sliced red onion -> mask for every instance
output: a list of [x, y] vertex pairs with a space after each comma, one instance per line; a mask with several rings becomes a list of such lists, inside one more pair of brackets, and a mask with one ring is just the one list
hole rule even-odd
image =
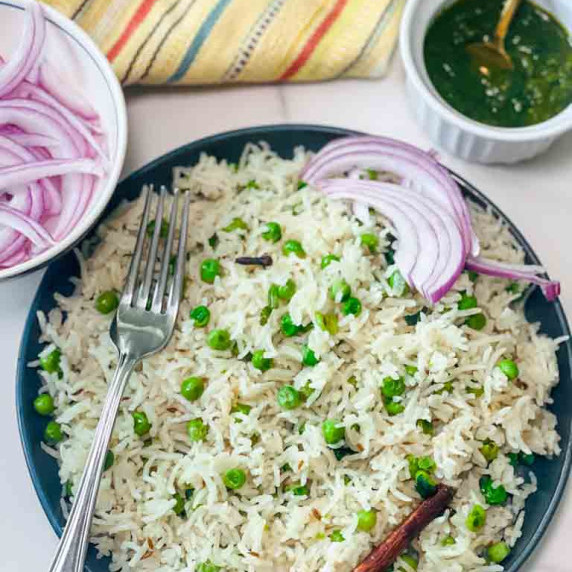
[[0, 56], [0, 266], [9, 267], [24, 261], [67, 235], [81, 218], [87, 208], [95, 187], [96, 177], [101, 175], [107, 162], [105, 142], [97, 114], [88, 102], [67, 81], [62, 81], [59, 73], [43, 58], [46, 24], [41, 3], [25, 2], [26, 22], [19, 46], [6, 63]]
[[8, 268], [25, 261], [28, 258], [29, 254], [26, 248], [23, 247], [18, 249], [17, 253], [5, 258], [0, 261], [0, 267]]
[[8, 206], [0, 204], [0, 223], [8, 227], [13, 229], [28, 238], [31, 242], [39, 247], [46, 247], [52, 245], [54, 242], [52, 238], [42, 225], [28, 216], [21, 212]]
[[24, 92], [28, 92], [31, 97], [38, 102], [43, 104], [55, 112], [59, 113], [62, 120], [66, 121], [71, 128], [75, 129], [80, 136], [90, 145], [95, 152], [102, 160], [104, 165], [108, 165], [108, 158], [106, 154], [86, 125], [81, 121], [71, 112], [67, 109], [57, 100], [51, 95], [38, 86], [26, 82], [22, 87]]
[[306, 166], [299, 177], [309, 184], [316, 185], [320, 180], [334, 176], [339, 176], [356, 168], [390, 172], [400, 176], [405, 185], [414, 187], [420, 192], [430, 196], [450, 212], [461, 231], [467, 252], [478, 254], [479, 249], [478, 241], [473, 233], [468, 209], [457, 184], [445, 169], [429, 154], [406, 143], [383, 137], [358, 136], [338, 139], [325, 146]]
[[7, 95], [17, 87], [26, 77], [37, 63], [45, 40], [45, 22], [42, 9], [39, 3], [35, 2], [28, 2], [26, 8], [27, 15], [25, 27], [17, 49], [8, 62], [4, 64], [0, 70], [0, 97]]
[[[396, 252], [396, 263], [401, 272], [410, 285], [416, 288], [430, 301], [434, 303], [443, 297], [455, 282], [463, 269], [465, 257], [463, 238], [461, 233], [450, 214], [432, 204], [429, 199], [413, 191], [394, 184], [374, 181], [339, 179], [331, 179], [320, 182], [318, 186], [331, 198], [357, 200], [374, 208], [389, 217], [396, 226], [399, 240]], [[412, 269], [402, 265], [401, 249], [411, 241], [411, 231], [404, 237], [388, 207], [400, 208], [416, 230], [417, 236], [416, 247], [411, 255], [414, 260]]]
[[44, 147], [49, 148], [58, 145], [58, 141], [50, 137], [43, 135], [18, 132], [13, 133], [0, 131], [0, 134], [4, 135], [14, 142], [25, 147]]
[[544, 272], [543, 268], [536, 266], [508, 264], [488, 259], [477, 257], [468, 257], [466, 264], [467, 270], [490, 276], [495, 277], [513, 280], [522, 280], [539, 286], [542, 290], [547, 300], [552, 301], [556, 299], [560, 294], [561, 290], [560, 283], [537, 275]]
[[59, 160], [55, 160], [40, 161], [0, 168], [0, 188], [7, 188], [16, 185], [29, 183], [43, 178], [63, 175], [71, 173], [84, 173], [98, 175], [103, 174], [101, 169], [92, 159]]

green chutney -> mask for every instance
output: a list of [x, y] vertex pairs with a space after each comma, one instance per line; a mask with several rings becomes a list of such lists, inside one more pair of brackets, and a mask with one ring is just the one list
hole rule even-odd
[[438, 14], [428, 30], [424, 45], [424, 57], [428, 74], [435, 88], [445, 101], [462, 114], [479, 122], [500, 127], [525, 127], [548, 120], [566, 108], [572, 101], [572, 47], [567, 29], [545, 10], [526, 0], [520, 6], [515, 16], [506, 39], [506, 50], [513, 60], [514, 70], [480, 68], [465, 48], [469, 44], [491, 40], [503, 6], [503, 0], [459, 0]]

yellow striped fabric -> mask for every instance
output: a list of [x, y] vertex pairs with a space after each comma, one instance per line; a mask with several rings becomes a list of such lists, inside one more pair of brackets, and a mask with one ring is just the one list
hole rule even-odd
[[203, 84], [245, 82], [314, 81], [346, 77], [379, 77], [384, 74], [396, 41], [401, 13], [406, 0], [42, 0], [76, 21], [95, 40], [112, 64], [117, 75], [124, 84]]

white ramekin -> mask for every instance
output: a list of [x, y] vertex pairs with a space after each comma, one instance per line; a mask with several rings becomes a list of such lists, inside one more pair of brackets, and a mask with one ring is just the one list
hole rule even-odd
[[[424, 64], [423, 47], [427, 29], [439, 11], [455, 0], [408, 0], [401, 25], [400, 48], [406, 72], [408, 98], [416, 117], [435, 145], [468, 161], [484, 163], [513, 163], [531, 158], [543, 152], [561, 135], [572, 128], [572, 105], [551, 119], [537, 125], [521, 128], [502, 128], [490, 126], [472, 120], [459, 113], [442, 99], [431, 83]], [[554, 14], [563, 24], [572, 30], [572, 0], [536, 0], [536, 2]]]
[[[76, 24], [49, 6], [43, 5], [47, 19], [45, 57], [69, 80], [77, 83], [99, 114], [109, 151], [110, 163], [106, 175], [98, 180], [91, 200], [82, 218], [66, 237], [56, 244], [26, 261], [9, 268], [0, 269], [0, 281], [29, 273], [42, 267], [67, 251], [79, 242], [100, 217], [113, 194], [123, 166], [127, 141], [127, 118], [126, 105], [121, 87], [107, 59], [89, 36]], [[9, 55], [17, 43], [24, 24], [24, 0], [0, 0], [0, 54]]]

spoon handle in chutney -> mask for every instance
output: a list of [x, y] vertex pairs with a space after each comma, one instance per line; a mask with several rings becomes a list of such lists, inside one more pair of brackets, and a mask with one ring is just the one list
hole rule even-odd
[[506, 0], [501, 13], [500, 19], [495, 31], [495, 35], [497, 39], [505, 39], [515, 14], [520, 4], [521, 0]]

